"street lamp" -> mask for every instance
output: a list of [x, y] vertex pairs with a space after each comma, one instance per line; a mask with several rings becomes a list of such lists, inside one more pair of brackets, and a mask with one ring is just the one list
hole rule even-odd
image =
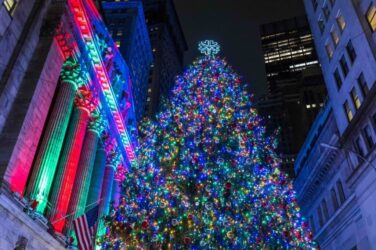
[[376, 166], [371, 162], [363, 156], [360, 154], [356, 152], [346, 148], [341, 148], [337, 146], [328, 144], [326, 143], [320, 143], [320, 146], [329, 149], [339, 151], [343, 150], [344, 151], [348, 151], [346, 152], [352, 153], [356, 155], [361, 159], [363, 160], [373, 168], [376, 170]]

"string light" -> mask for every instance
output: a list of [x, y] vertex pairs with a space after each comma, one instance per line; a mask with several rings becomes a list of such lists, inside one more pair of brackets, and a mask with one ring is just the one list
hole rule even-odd
[[312, 235], [304, 218], [300, 214], [291, 182], [285, 174], [279, 170], [280, 161], [275, 152], [276, 142], [275, 138], [266, 136], [262, 121], [253, 107], [250, 96], [241, 82], [240, 78], [224, 60], [211, 54], [197, 59], [182, 75], [178, 76], [170, 100], [165, 103], [155, 122], [148, 120], [143, 121], [140, 127], [140, 145], [137, 152], [140, 166], [129, 171], [123, 183], [123, 197], [118, 207], [112, 207], [110, 214], [106, 217], [107, 233], [96, 242], [105, 249], [252, 249], [317, 249], [316, 244], [312, 240]]

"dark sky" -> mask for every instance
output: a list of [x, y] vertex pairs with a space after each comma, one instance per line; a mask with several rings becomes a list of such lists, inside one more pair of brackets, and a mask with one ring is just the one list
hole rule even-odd
[[295, 16], [304, 14], [304, 8], [302, 0], [174, 0], [189, 48], [185, 56], [185, 64], [189, 65], [195, 57], [199, 55], [197, 48], [198, 41], [209, 39], [215, 40], [219, 42], [221, 46], [221, 55], [227, 58], [228, 62], [242, 75], [255, 91], [256, 97], [265, 92], [266, 88], [266, 82], [264, 64], [261, 48], [261, 44], [259, 32], [259, 25], [263, 23], [267, 23]]

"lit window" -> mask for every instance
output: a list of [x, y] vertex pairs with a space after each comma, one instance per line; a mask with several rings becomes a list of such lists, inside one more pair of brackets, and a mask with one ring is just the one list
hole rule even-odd
[[334, 188], [332, 188], [331, 191], [331, 195], [333, 204], [334, 210], [337, 210], [339, 207], [339, 205], [336, 192]]
[[345, 113], [346, 113], [347, 118], [350, 123], [353, 118], [353, 114], [351, 109], [348, 103], [348, 101], [346, 101], [343, 105]]
[[369, 90], [368, 86], [363, 73], [361, 73], [358, 78], [357, 81], [358, 81], [359, 89], [360, 87], [362, 94], [364, 100], [367, 94], [368, 94]]
[[337, 46], [339, 42], [340, 39], [334, 27], [333, 28], [331, 32], [331, 37], [335, 46]]
[[313, 109], [314, 108], [316, 107], [316, 104], [313, 104], [311, 105]]
[[116, 34], [119, 38], [120, 37], [123, 35], [123, 32], [120, 30], [118, 30]]
[[333, 56], [333, 54], [334, 52], [332, 47], [328, 42], [325, 46], [327, 54], [330, 60]]
[[346, 24], [345, 20], [342, 14], [340, 13], [338, 13], [336, 20], [339, 27], [342, 32], [345, 28], [346, 26]]
[[343, 54], [340, 60], [340, 63], [343, 75], [346, 77], [349, 71], [349, 68], [346, 60], [344, 55]]
[[374, 4], [372, 3], [371, 3], [366, 13], [366, 18], [370, 27], [372, 31], [375, 31], [376, 29], [376, 8]]
[[342, 80], [339, 72], [338, 69], [336, 69], [333, 75], [334, 75], [334, 78], [336, 82], [337, 88], [340, 89], [342, 85]]
[[373, 148], [374, 144], [374, 140], [372, 136], [371, 130], [369, 126], [370, 125], [366, 125], [363, 129], [363, 133], [367, 143], [368, 148], [371, 149]]
[[118, 49], [121, 45], [121, 42], [120, 41], [116, 41], [116, 46]]
[[8, 12], [8, 13], [13, 14], [14, 11], [17, 4], [17, 1], [15, 0], [4, 0], [3, 3], [5, 7]]
[[352, 63], [355, 61], [356, 57], [356, 53], [351, 40], [350, 39], [346, 47], [347, 52]]
[[354, 86], [351, 91], [351, 95], [353, 103], [357, 110], [360, 108], [361, 104], [361, 102], [357, 93], [356, 94], [356, 90]]
[[311, 107], [311, 105], [309, 104], [305, 106], [307, 107], [305, 108], [310, 109]]

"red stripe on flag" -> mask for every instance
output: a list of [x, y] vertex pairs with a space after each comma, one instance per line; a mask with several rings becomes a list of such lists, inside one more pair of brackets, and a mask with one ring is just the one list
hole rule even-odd
[[89, 229], [87, 220], [86, 215], [83, 215], [74, 220], [74, 225], [78, 242], [78, 246], [80, 250], [91, 250], [92, 243], [92, 234], [90, 229]]

